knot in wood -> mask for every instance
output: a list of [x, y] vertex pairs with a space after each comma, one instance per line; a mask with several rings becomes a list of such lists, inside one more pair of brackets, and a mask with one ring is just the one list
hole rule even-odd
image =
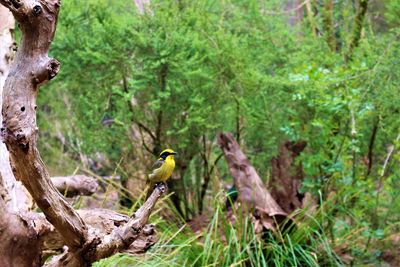
[[142, 231], [146, 236], [152, 235], [156, 232], [155, 231], [154, 225], [145, 225]]
[[[140, 226], [132, 226], [130, 229], [131, 234], [135, 236], [137, 236], [142, 231], [142, 227]], [[131, 238], [130, 236], [129, 238]]]
[[29, 143], [21, 143], [20, 146], [22, 150], [24, 153], [28, 153], [29, 149]]
[[42, 7], [39, 5], [35, 5], [33, 8], [33, 12], [35, 16], [39, 16], [42, 12]]
[[24, 141], [26, 138], [26, 137], [22, 132], [22, 131], [18, 133], [17, 132], [16, 137], [17, 141], [20, 142]]
[[53, 5], [57, 8], [60, 8], [61, 5], [60, 1], [58, 1]]
[[22, 5], [20, 1], [21, 0], [10, 0], [11, 3], [15, 9], [19, 9]]
[[58, 73], [60, 69], [60, 62], [55, 59], [51, 59], [47, 67], [48, 74], [49, 80], [53, 79]]

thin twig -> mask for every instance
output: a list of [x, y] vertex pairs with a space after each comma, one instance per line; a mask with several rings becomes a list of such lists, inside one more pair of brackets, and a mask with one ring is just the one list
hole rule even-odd
[[400, 133], [399, 133], [396, 138], [394, 144], [389, 147], [389, 150], [383, 165], [382, 170], [380, 174], [380, 178], [378, 183], [376, 200], [375, 202], [375, 206], [373, 215], [372, 220], [374, 226], [377, 227], [379, 226], [379, 216], [377, 216], [378, 211], [379, 201], [383, 185], [383, 181], [386, 174], [386, 171], [391, 158], [395, 150], [396, 143], [400, 141]]
[[[394, 144], [390, 146], [389, 151], [384, 163], [381, 173], [381, 178], [385, 176], [387, 167], [390, 160], [395, 150], [395, 144]], [[395, 143], [399, 142], [400, 138], [400, 134], [399, 133], [395, 140]]]

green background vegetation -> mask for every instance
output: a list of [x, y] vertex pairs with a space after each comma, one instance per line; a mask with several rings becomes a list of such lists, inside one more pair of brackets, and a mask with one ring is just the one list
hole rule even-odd
[[[304, 5], [294, 12], [283, 12], [289, 9], [285, 1], [228, 0], [222, 1], [154, 0], [146, 14], [139, 14], [133, 1], [91, 0], [87, 1], [64, 0], [51, 54], [63, 64], [58, 77], [40, 90], [39, 101], [40, 150], [52, 174], [70, 174], [78, 168], [85, 169], [102, 154], [103, 160], [101, 175], [119, 174], [124, 184], [130, 179], [138, 180], [137, 170], [145, 172], [160, 149], [169, 146], [179, 152], [175, 186], [178, 204], [166, 201], [162, 204], [174, 211], [171, 219], [156, 213], [152, 218], [157, 225], [161, 241], [143, 257], [115, 256], [97, 265], [182, 266], [333, 266], [350, 264], [375, 266], [383, 262], [385, 253], [397, 253], [392, 240], [399, 235], [400, 191], [399, 153], [395, 151], [383, 173], [383, 166], [391, 146], [400, 147], [395, 141], [400, 131], [400, 59], [399, 24], [400, 4], [397, 0], [369, 1], [369, 8], [364, 20], [358, 46], [350, 50], [359, 1], [333, 0], [333, 30], [327, 26], [325, 1], [311, 1], [315, 17], [310, 21]], [[306, 221], [294, 232], [279, 241], [270, 236], [260, 240], [253, 234], [251, 221], [243, 217], [239, 228], [225, 221], [222, 205], [225, 188], [233, 183], [224, 159], [217, 160], [221, 152], [216, 144], [216, 134], [220, 131], [232, 131], [239, 140], [244, 151], [265, 182], [271, 174], [270, 159], [277, 154], [278, 145], [285, 140], [307, 140], [308, 146], [300, 157], [306, 177], [301, 190], [310, 192], [321, 201], [315, 218]], [[210, 224], [199, 233], [194, 233], [187, 227], [179, 230], [184, 222], [197, 218], [202, 213], [209, 217]], [[203, 200], [200, 191], [207, 175], [211, 176], [206, 196]], [[139, 132], [143, 135], [134, 142], [132, 136]], [[300, 13], [300, 17], [292, 25], [288, 22]], [[136, 195], [129, 198], [133, 203], [140, 197]]]

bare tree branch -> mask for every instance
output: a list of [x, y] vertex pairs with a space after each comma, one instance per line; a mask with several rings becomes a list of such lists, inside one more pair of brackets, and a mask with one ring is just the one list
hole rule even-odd
[[[17, 182], [11, 169], [8, 151], [4, 143], [0, 140], [0, 174], [3, 179], [4, 192], [2, 193], [7, 206], [13, 211], [23, 210], [25, 211], [31, 209], [33, 206], [33, 201], [29, 194], [20, 182]], [[2, 105], [2, 94], [5, 81], [9, 73], [10, 66], [14, 57], [14, 53], [13, 51], [15, 44], [12, 33], [14, 29], [15, 20], [11, 12], [0, 4], [0, 110]], [[2, 120], [2, 115], [0, 111], [0, 123]]]
[[[90, 231], [95, 232], [100, 236], [106, 236], [112, 233], [112, 232], [116, 227], [120, 227], [126, 224], [130, 220], [129, 216], [123, 215], [107, 209], [92, 209], [88, 210], [78, 210], [79, 215], [82, 217], [89, 227]], [[63, 251], [65, 244], [63, 238], [46, 219], [43, 214], [30, 213], [26, 215], [34, 222], [35, 230], [37, 233], [40, 245], [40, 249], [43, 255], [42, 262], [50, 256], [56, 255]], [[120, 251], [135, 254], [145, 253], [156, 241], [156, 233], [154, 225], [145, 224], [139, 235], [129, 246], [126, 250]]]
[[79, 216], [57, 190], [51, 182], [39, 152], [36, 147], [38, 130], [36, 123], [36, 99], [39, 85], [55, 77], [59, 69], [59, 62], [48, 57], [48, 51], [55, 32], [60, 4], [59, 0], [40, 1], [33, 5], [28, 0], [24, 1], [2, 1], [13, 13], [20, 26], [22, 33], [22, 39], [3, 91], [3, 122], [1, 134], [10, 154], [13, 172], [17, 179], [21, 181], [28, 190], [37, 204], [43, 211], [48, 219], [64, 237], [67, 245], [73, 250], [82, 247], [87, 236], [87, 227]]
[[[5, 263], [0, 266], [39, 266], [43, 250], [55, 246], [68, 246], [67, 250], [60, 256], [55, 257], [52, 262], [57, 266], [88, 266], [93, 262], [129, 248], [134, 241], [146, 242], [140, 246], [145, 249], [152, 242], [146, 238], [142, 238], [143, 234], [150, 236], [154, 234], [154, 229], [145, 226], [155, 204], [165, 190], [164, 186], [157, 187], [142, 208], [138, 210], [134, 216], [118, 227], [115, 223], [111, 224], [111, 231], [105, 232], [86, 223], [58, 191], [52, 182], [37, 148], [38, 128], [36, 124], [36, 100], [39, 86], [57, 75], [60, 65], [58, 61], [48, 57], [48, 51], [55, 32], [60, 4], [59, 0], [43, 0], [39, 1], [23, 0], [0, 0], [0, 3], [9, 8], [20, 25], [22, 38], [15, 60], [11, 66], [10, 73], [4, 86], [2, 111], [3, 117], [1, 136], [10, 152], [12, 170], [16, 178], [22, 182], [44, 214], [46, 220], [42, 219], [43, 224], [38, 224], [35, 218], [39, 215], [29, 213], [26, 218], [16, 216], [15, 229], [6, 220], [11, 214], [2, 211], [0, 218], [1, 234], [0, 257]], [[22, 261], [15, 264], [12, 258], [14, 250], [20, 252]], [[0, 208], [4, 208], [4, 200], [1, 195]], [[61, 181], [61, 184], [67, 185], [67, 181]], [[20, 243], [13, 239], [20, 238]], [[94, 189], [89, 185], [89, 191]], [[96, 220], [102, 220], [100, 215]], [[70, 188], [75, 187], [70, 184]], [[26, 256], [32, 254], [30, 258]]]
[[99, 186], [99, 185], [96, 179], [88, 176], [82, 175], [72, 175], [74, 176], [57, 177], [53, 177], [50, 179], [59, 192], [65, 196], [70, 197], [78, 195], [84, 195], [89, 196], [96, 192]]
[[144, 204], [130, 219], [123, 227], [117, 228], [108, 236], [104, 237], [103, 241], [97, 248], [93, 258], [96, 261], [100, 259], [105, 258], [129, 247], [132, 242], [137, 239], [138, 236], [147, 222], [153, 208], [155, 204], [165, 191], [165, 186], [161, 184], [160, 186], [156, 187], [151, 195]]
[[147, 132], [149, 136], [150, 136], [152, 140], [155, 140], [156, 138], [152, 131], [142, 123], [140, 122], [136, 122], [138, 126], [146, 132]]
[[[166, 189], [162, 184], [156, 187], [150, 196], [139, 210], [129, 218], [127, 222], [116, 228], [114, 227], [112, 231], [106, 235], [97, 229], [104, 227], [99, 225], [103, 224], [96, 215], [90, 211], [85, 215], [81, 215], [89, 224], [93, 223], [96, 228], [88, 230], [92, 235], [89, 248], [86, 253], [83, 254], [84, 262], [89, 265], [91, 263], [110, 256], [116, 253], [128, 250], [134, 251], [146, 249], [156, 242], [153, 235], [154, 233], [154, 228], [150, 225], [146, 226], [149, 217], [158, 199], [162, 196]], [[73, 253], [67, 250], [62, 254], [52, 259], [52, 260], [47, 266], [62, 266], [70, 264], [70, 265], [74, 266], [76, 260]], [[115, 214], [116, 218], [125, 219], [123, 216]], [[106, 228], [110, 231], [111, 227]], [[94, 215], [94, 217], [89, 217]], [[104, 217], [99, 216], [104, 219]]]

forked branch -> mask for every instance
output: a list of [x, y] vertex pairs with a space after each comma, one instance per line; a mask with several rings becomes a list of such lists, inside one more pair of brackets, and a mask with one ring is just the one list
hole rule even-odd
[[[126, 249], [140, 236], [152, 210], [156, 202], [165, 190], [162, 186], [157, 188], [139, 211], [122, 226], [116, 227], [108, 234], [88, 225], [59, 192], [52, 182], [37, 148], [38, 128], [36, 122], [36, 102], [39, 86], [56, 76], [61, 64], [56, 60], [48, 57], [48, 53], [56, 28], [60, 4], [60, 0], [0, 0], [0, 3], [9, 9], [19, 23], [22, 34], [22, 39], [15, 59], [10, 69], [9, 75], [4, 86], [3, 95], [1, 136], [10, 153], [12, 169], [16, 179], [21, 181], [45, 215], [46, 220], [54, 226], [55, 230], [62, 238], [62, 244], [68, 246], [68, 250], [61, 256], [54, 258], [53, 263], [64, 266], [87, 266], [95, 261]], [[25, 222], [26, 228], [23, 233], [26, 239], [25, 245], [21, 247], [21, 251], [28, 250], [32, 253], [40, 254], [35, 257], [36, 262], [41, 256], [38, 247], [30, 248], [26, 245], [38, 241], [41, 235], [40, 231], [35, 229], [35, 218], [21, 218], [17, 216], [18, 222]], [[5, 227], [0, 227], [6, 233], [12, 232], [7, 221], [3, 220]], [[5, 254], [11, 255], [12, 251], [0, 251], [0, 258], [4, 259]], [[30, 265], [20, 263], [18, 266], [38, 266], [31, 261]], [[5, 266], [12, 264], [6, 261]], [[3, 238], [2, 243], [7, 244]]]
[[46, 217], [63, 236], [71, 250], [75, 250], [83, 246], [87, 237], [87, 228], [84, 222], [53, 185], [36, 146], [38, 135], [38, 128], [36, 124], [36, 100], [39, 86], [56, 75], [59, 69], [59, 64], [57, 60], [48, 57], [48, 51], [55, 32], [60, 4], [59, 0], [36, 1], [32, 0], [8, 1], [2, 0], [2, 4], [9, 8], [20, 25], [22, 33], [22, 39], [3, 90], [3, 104], [2, 109], [3, 119], [1, 133], [3, 139], [9, 151], [13, 170], [15, 177], [22, 182], [46, 216]]
[[[107, 221], [112, 221], [117, 222], [125, 217], [111, 212], [113, 216], [107, 215], [107, 216], [90, 212], [80, 213], [90, 226], [89, 232], [92, 234], [88, 243], [91, 244], [85, 248], [85, 253], [82, 253], [83, 263], [88, 266], [92, 263], [101, 259], [106, 258], [114, 254], [128, 250], [134, 251], [140, 251], [140, 249], [146, 249], [155, 243], [154, 232], [154, 227], [147, 225], [148, 219], [156, 203], [166, 190], [165, 186], [161, 184], [157, 186], [141, 208], [132, 215], [126, 223], [121, 223], [119, 227], [115, 227], [109, 234], [104, 234], [108, 230], [103, 228]], [[53, 258], [51, 262], [45, 266], [80, 266], [74, 253], [67, 250], [61, 255]], [[139, 238], [140, 242], [135, 243]], [[109, 219], [112, 217], [119, 219]], [[97, 219], [92, 216], [98, 216]], [[97, 221], [101, 218], [101, 222]]]

